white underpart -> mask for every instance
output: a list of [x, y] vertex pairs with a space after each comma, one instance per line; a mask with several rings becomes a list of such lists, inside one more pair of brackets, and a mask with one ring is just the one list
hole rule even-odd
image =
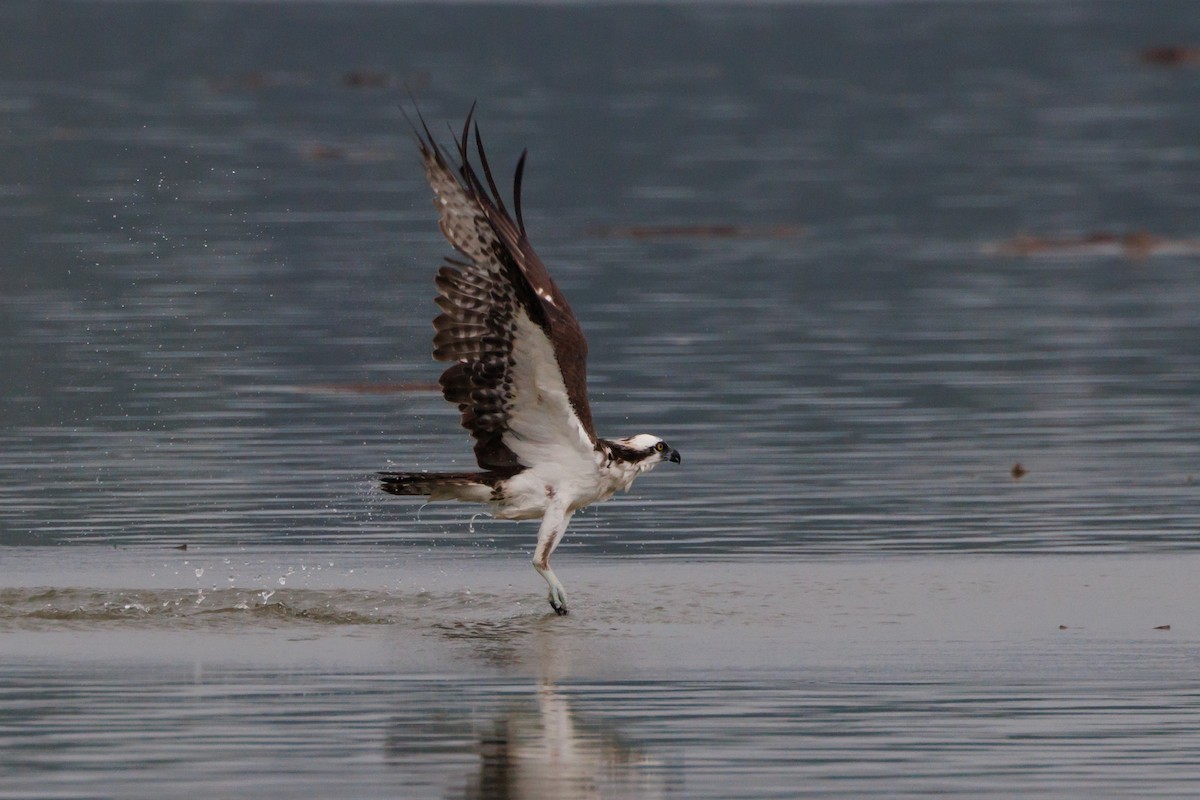
[[[607, 499], [618, 490], [627, 490], [636, 477], [658, 462], [653, 459], [641, 464], [618, 462], [608, 465], [604, 455], [598, 451], [574, 412], [550, 341], [543, 331], [521, 310], [517, 315], [513, 349], [512, 388], [514, 396], [503, 440], [527, 469], [505, 482], [503, 501], [492, 505], [494, 516], [505, 519], [533, 519], [542, 517], [555, 502], [571, 513], [593, 503]], [[658, 441], [656, 437], [641, 435], [624, 441], [647, 449]]]
[[[573, 513], [587, 505], [610, 498], [617, 490], [627, 490], [638, 475], [658, 464], [658, 458], [637, 464], [618, 461], [608, 465], [605, 454], [598, 451], [571, 406], [552, 343], [541, 328], [521, 309], [515, 317], [516, 330], [513, 342], [512, 399], [504, 443], [527, 468], [504, 483], [501, 499], [490, 504], [494, 515], [503, 519], [542, 519], [532, 564], [547, 582], [551, 606], [565, 613], [567, 596], [561, 583], [549, 565], [550, 557], [562, 539]], [[659, 441], [655, 436], [639, 435], [622, 442], [634, 448], [650, 449]]]
[[569, 401], [566, 387], [550, 341], [543, 330], [531, 320], [523, 309], [516, 314], [516, 330], [513, 343], [512, 389], [514, 397], [509, 414], [508, 429], [502, 440], [521, 462], [546, 481], [556, 486], [574, 475], [584, 476], [595, 471], [593, 443], [577, 417]]

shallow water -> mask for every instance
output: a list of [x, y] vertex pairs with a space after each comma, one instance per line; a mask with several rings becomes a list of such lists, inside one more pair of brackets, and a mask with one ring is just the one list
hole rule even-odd
[[1198, 640], [1193, 614], [1197, 557], [1114, 556], [889, 558], [870, 561], [764, 563], [755, 561], [566, 559], [558, 566], [578, 605], [561, 620], [529, 592], [527, 563], [463, 553], [377, 562], [375, 551], [272, 548], [169, 553], [77, 546], [75, 562], [46, 547], [17, 549], [0, 592], [0, 628], [6, 644], [0, 746], [9, 754], [5, 796], [92, 796], [97, 785], [113, 796], [242, 796], [269, 788], [304, 797], [326, 796], [333, 789], [356, 796], [538, 797], [923, 796], [933, 792], [1060, 795], [1186, 794], [1200, 777], [1194, 742], [1200, 702], [1194, 679]]
[[[1191, 795], [1197, 789], [1194, 576], [1200, 551], [1200, 338], [1197, 334], [1200, 88], [1195, 63], [1146, 64], [1143, 48], [1200, 42], [1200, 13], [1180, 3], [828, 3], [787, 7], [497, 7], [324, 3], [7, 3], [0, 7], [0, 744], [0, 797], [244, 795], [280, 787], [297, 796], [758, 796], [910, 794]], [[533, 528], [381, 496], [370, 477], [380, 467], [463, 468], [471, 453], [454, 413], [431, 388], [432, 271], [445, 253], [404, 118], [408, 84], [435, 130], [459, 123], [474, 98], [494, 166], [530, 148], [524, 207], [531, 235], [589, 332], [592, 404], [602, 435], [656, 431], [684, 453], [621, 498], [577, 516], [556, 558], [575, 607], [567, 620], [550, 617], [528, 558]]]

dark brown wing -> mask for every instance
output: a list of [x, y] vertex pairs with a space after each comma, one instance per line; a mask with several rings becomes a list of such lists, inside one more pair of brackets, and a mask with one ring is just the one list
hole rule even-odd
[[573, 311], [527, 240], [520, 209], [520, 192], [525, 156], [518, 163], [514, 183], [515, 223], [497, 191], [476, 125], [475, 143], [486, 186], [469, 161], [469, 140], [472, 126], [469, 114], [457, 145], [459, 166], [454, 169], [423, 123], [419, 149], [439, 213], [442, 233], [465, 259], [451, 259], [437, 272], [438, 304], [443, 313], [435, 319], [434, 357], [454, 363], [440, 377], [445, 398], [459, 406], [463, 425], [474, 435], [476, 459], [483, 469], [510, 469], [550, 458], [559, 460], [575, 457], [594, 448], [596, 438], [587, 397], [586, 376], [587, 343]]

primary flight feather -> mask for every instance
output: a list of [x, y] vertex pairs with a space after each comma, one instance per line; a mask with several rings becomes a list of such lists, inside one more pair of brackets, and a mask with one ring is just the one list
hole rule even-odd
[[[435, 277], [441, 314], [435, 318], [434, 358], [451, 363], [439, 379], [445, 398], [459, 407], [462, 424], [475, 439], [474, 452], [481, 472], [380, 472], [381, 489], [393, 494], [485, 503], [494, 517], [513, 520], [542, 519], [532, 564], [548, 583], [550, 605], [560, 616], [567, 613], [566, 592], [548, 563], [574, 512], [629, 488], [635, 478], [663, 461], [681, 462], [680, 454], [658, 437], [645, 434], [610, 441], [596, 436], [588, 402], [586, 372], [587, 342], [576, 316], [526, 237], [520, 202], [525, 153], [517, 163], [513, 192], [514, 221], [497, 190], [478, 129], [469, 113], [455, 148], [457, 164], [435, 141], [423, 121], [418, 136], [420, 153], [438, 212], [440, 229], [462, 258], [448, 258]], [[470, 162], [472, 132], [482, 178]]]

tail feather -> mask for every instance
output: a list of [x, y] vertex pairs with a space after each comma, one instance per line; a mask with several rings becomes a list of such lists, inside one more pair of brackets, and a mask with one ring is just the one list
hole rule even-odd
[[427, 496], [432, 500], [456, 500], [472, 502], [486, 502], [491, 499], [496, 484], [505, 477], [493, 472], [467, 472], [445, 473], [411, 472], [379, 472], [381, 490], [395, 495], [410, 496]]

